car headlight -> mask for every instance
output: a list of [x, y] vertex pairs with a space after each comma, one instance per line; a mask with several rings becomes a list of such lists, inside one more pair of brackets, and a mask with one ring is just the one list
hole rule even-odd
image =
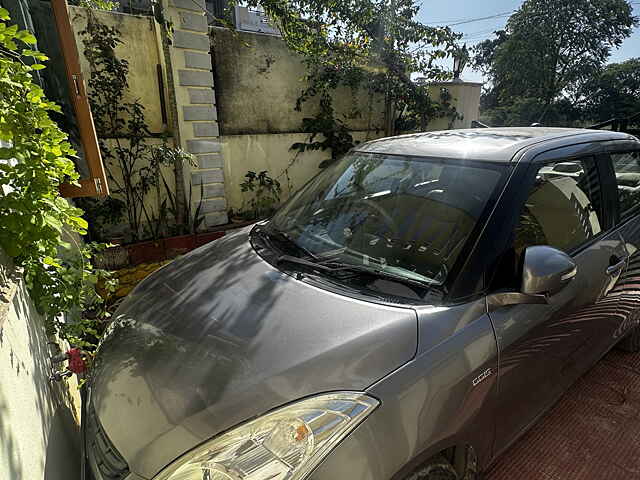
[[359, 392], [338, 392], [311, 397], [286, 406], [237, 427], [209, 441], [184, 455], [157, 475], [154, 480], [299, 480], [305, 478], [322, 460], [329, 452], [380, 404], [377, 400]]

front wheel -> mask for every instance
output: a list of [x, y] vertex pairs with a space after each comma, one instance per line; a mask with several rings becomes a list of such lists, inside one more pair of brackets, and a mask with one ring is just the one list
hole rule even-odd
[[478, 467], [477, 460], [471, 447], [458, 452], [454, 452], [450, 455], [443, 453], [436, 455], [415, 470], [402, 480], [479, 480]]
[[459, 480], [457, 472], [448, 460], [443, 455], [438, 455], [417, 470], [404, 480]]

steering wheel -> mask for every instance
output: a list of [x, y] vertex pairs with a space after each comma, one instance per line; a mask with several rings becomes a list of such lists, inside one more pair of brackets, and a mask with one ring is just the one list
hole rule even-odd
[[376, 212], [383, 220], [385, 224], [393, 234], [393, 238], [400, 239], [400, 232], [399, 228], [397, 224], [393, 218], [386, 210], [376, 203], [369, 199], [363, 198], [356, 201], [356, 203], [363, 203], [368, 209]]

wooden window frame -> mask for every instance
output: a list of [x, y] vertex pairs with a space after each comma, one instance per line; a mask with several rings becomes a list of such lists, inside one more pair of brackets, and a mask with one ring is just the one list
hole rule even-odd
[[91, 110], [86, 93], [86, 89], [80, 65], [80, 61], [74, 34], [72, 29], [66, 0], [51, 0], [53, 12], [61, 49], [64, 61], [70, 99], [75, 113], [85, 160], [89, 171], [89, 178], [81, 178], [79, 182], [80, 186], [65, 184], [61, 185], [60, 190], [62, 196], [66, 198], [107, 196], [109, 192], [106, 174], [102, 160], [99, 147]]

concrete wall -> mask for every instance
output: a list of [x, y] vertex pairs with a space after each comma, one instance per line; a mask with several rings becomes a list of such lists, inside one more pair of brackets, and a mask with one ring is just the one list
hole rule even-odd
[[[296, 101], [306, 86], [304, 79], [306, 68], [300, 56], [290, 51], [280, 37], [215, 28], [211, 31], [217, 106], [221, 133], [226, 135], [300, 132], [303, 118], [314, 116], [317, 112], [317, 100], [312, 99], [304, 103], [301, 113], [295, 110]], [[352, 89], [344, 88], [334, 93], [334, 105], [337, 117], [346, 122], [351, 130], [358, 131], [382, 129], [384, 105], [382, 96], [375, 98], [362, 91], [354, 96]], [[353, 115], [358, 110], [362, 113]]]
[[[324, 160], [330, 158], [330, 152], [315, 151], [298, 154], [289, 150], [290, 146], [296, 142], [307, 142], [309, 135], [304, 133], [289, 133], [287, 134], [269, 134], [225, 135], [221, 139], [225, 159], [233, 159], [237, 161], [225, 161], [225, 170], [227, 201], [230, 208], [237, 212], [246, 209], [244, 202], [249, 200], [240, 190], [240, 183], [244, 181], [245, 174], [249, 171], [259, 172], [266, 169], [270, 176], [278, 180], [282, 187], [282, 200], [285, 200], [300, 187], [320, 171], [318, 165]], [[353, 132], [355, 141], [365, 141], [377, 138], [382, 135], [374, 132]]]
[[[306, 68], [300, 56], [291, 52], [280, 37], [244, 32], [235, 32], [220, 28], [212, 28], [211, 34], [216, 103], [224, 163], [225, 188], [228, 206], [234, 211], [243, 210], [249, 197], [241, 192], [240, 185], [248, 171], [268, 171], [270, 176], [280, 181], [283, 188], [283, 200], [319, 171], [318, 164], [330, 156], [329, 152], [306, 152], [300, 155], [289, 149], [294, 142], [308, 142], [309, 135], [301, 131], [303, 118], [314, 116], [318, 111], [317, 99], [312, 99], [304, 103], [301, 113], [295, 110], [296, 101], [305, 87]], [[365, 141], [382, 136], [384, 119], [383, 98], [345, 88], [335, 92], [334, 101], [337, 117], [347, 124], [356, 140]], [[454, 128], [467, 128], [478, 116], [481, 84], [462, 82], [446, 82], [430, 86], [431, 97], [439, 100], [441, 88], [447, 87], [452, 96], [451, 102], [464, 117], [454, 122]], [[428, 131], [449, 129], [449, 119], [434, 119], [428, 126]]]
[[[163, 133], [166, 129], [166, 125], [162, 121], [160, 89], [157, 70], [159, 64], [164, 73], [166, 68], [157, 30], [159, 26], [153, 17], [85, 9], [81, 7], [69, 6], [69, 13], [78, 47], [83, 75], [88, 82], [90, 75], [90, 67], [83, 53], [84, 49], [84, 40], [80, 32], [86, 28], [89, 11], [101, 23], [107, 26], [117, 28], [120, 32], [121, 43], [115, 49], [116, 55], [129, 63], [129, 92], [125, 99], [130, 102], [138, 99], [145, 108], [145, 119], [152, 133]], [[163, 81], [166, 96], [166, 77]]]
[[[440, 88], [447, 88], [452, 96], [451, 103], [464, 118], [458, 119], [453, 123], [453, 128], [470, 128], [472, 120], [478, 120], [479, 116], [479, 107], [482, 83], [452, 81], [435, 83], [429, 85], [429, 91], [432, 98], [436, 99], [440, 99]], [[446, 118], [441, 118], [430, 121], [427, 131], [444, 130], [449, 128], [450, 119]]]
[[[301, 132], [303, 118], [314, 116], [318, 110], [318, 99], [311, 99], [303, 104], [301, 113], [295, 110], [296, 101], [305, 87], [304, 79], [306, 68], [300, 56], [290, 51], [280, 37], [244, 32], [236, 32], [214, 27], [211, 31], [212, 52], [216, 99], [224, 164], [225, 187], [228, 206], [235, 212], [244, 210], [247, 197], [241, 192], [240, 185], [248, 171], [266, 171], [283, 185], [282, 201], [320, 171], [317, 164], [330, 157], [330, 152], [315, 151], [299, 154], [289, 149], [294, 142], [308, 142], [309, 134]], [[337, 117], [347, 124], [356, 140], [362, 141], [382, 136], [384, 100], [343, 87], [333, 94]]]
[[[185, 191], [192, 182], [194, 211], [200, 195], [199, 185], [203, 184], [205, 225], [210, 228], [227, 222], [227, 209], [241, 210], [245, 200], [239, 186], [248, 171], [266, 170], [283, 184], [283, 200], [289, 195], [288, 185], [294, 191], [319, 171], [317, 165], [329, 156], [329, 152], [308, 152], [298, 155], [290, 150], [292, 143], [308, 141], [308, 134], [301, 132], [303, 118], [314, 116], [318, 107], [316, 99], [304, 103], [302, 113], [295, 110], [296, 101], [304, 87], [305, 66], [300, 57], [290, 52], [280, 37], [207, 27], [204, 0], [163, 0], [164, 15], [174, 26], [173, 37], [167, 49], [169, 62], [165, 64], [161, 38], [161, 27], [153, 18], [108, 12], [93, 12], [101, 22], [119, 28], [123, 44], [117, 47], [116, 54], [130, 62], [130, 98], [140, 98], [146, 109], [147, 121], [155, 133], [165, 129], [161, 119], [159, 87], [156, 70], [158, 64], [162, 65], [166, 85], [173, 85], [164, 97], [174, 99], [174, 104], [167, 106], [170, 126], [174, 112], [177, 128], [174, 137], [179, 146], [195, 155], [197, 166], [185, 170]], [[333, 94], [337, 117], [345, 122], [359, 141], [382, 136], [383, 100], [345, 87]], [[480, 84], [448, 82], [431, 86], [433, 98], [439, 98], [439, 88], [447, 87], [453, 98], [452, 103], [465, 118], [454, 123], [454, 128], [468, 127], [478, 116]], [[86, 26], [87, 10], [77, 7], [69, 7], [80, 50], [83, 44], [79, 33]], [[429, 130], [448, 129], [448, 119], [435, 119], [429, 126]], [[84, 74], [89, 75], [88, 64], [81, 54]], [[148, 202], [155, 204], [158, 200], [152, 195]], [[290, 166], [288, 180], [283, 172]]]
[[51, 384], [48, 379], [51, 369], [49, 358], [51, 353], [42, 318], [36, 312], [27, 294], [21, 277], [5, 254], [0, 250], [0, 478], [10, 480], [34, 479], [55, 480], [66, 480], [79, 478], [80, 473], [77, 416], [79, 401], [77, 385], [73, 379], [68, 383]]

